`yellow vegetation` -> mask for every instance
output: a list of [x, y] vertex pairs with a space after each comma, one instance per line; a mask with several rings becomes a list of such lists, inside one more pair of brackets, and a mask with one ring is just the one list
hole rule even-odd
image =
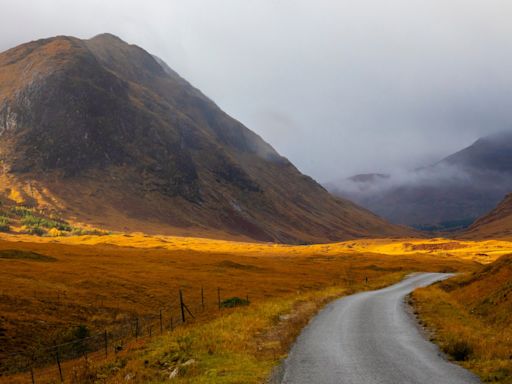
[[443, 271], [474, 270], [478, 265], [462, 256], [437, 255], [429, 252], [411, 251], [405, 255], [376, 253], [376, 244], [394, 244], [394, 241], [367, 241], [305, 246], [291, 246], [271, 244], [231, 242], [196, 238], [152, 237], [139, 234], [118, 234], [105, 236], [36, 237], [28, 235], [1, 235], [0, 250], [16, 249], [28, 252], [31, 258], [0, 259], [0, 294], [3, 298], [0, 305], [5, 332], [1, 342], [0, 359], [2, 353], [30, 351], [38, 344], [48, 345], [81, 323], [86, 324], [92, 332], [115, 329], [135, 316], [157, 316], [160, 309], [164, 308], [166, 317], [179, 318], [178, 289], [181, 288], [192, 311], [197, 315], [201, 288], [205, 288], [206, 310], [197, 318], [197, 324], [201, 324], [223, 313], [217, 310], [217, 287], [221, 288], [222, 298], [249, 295], [252, 307], [267, 302], [334, 286], [351, 291], [368, 276], [371, 285], [378, 280], [415, 271]]
[[13, 201], [17, 204], [24, 204], [27, 202], [26, 201], [22, 194], [19, 190], [15, 188], [11, 188], [8, 195], [8, 198]]
[[[190, 337], [194, 366], [183, 370], [182, 382], [222, 382], [208, 377], [225, 377], [225, 383], [238, 381], [243, 371], [251, 372], [251, 377], [261, 378], [285, 351], [295, 334], [326, 298], [362, 289], [361, 283], [368, 276], [371, 286], [383, 281], [391, 282], [412, 271], [475, 271], [482, 265], [474, 261], [488, 263], [510, 250], [511, 243], [503, 241], [470, 242], [443, 239], [361, 240], [338, 243], [298, 246], [264, 243], [254, 243], [165, 236], [151, 236], [135, 233], [98, 236], [35, 237], [28, 235], [0, 235], [0, 250], [18, 249], [29, 253], [32, 258], [0, 259], [0, 294], [5, 299], [0, 303], [4, 332], [0, 353], [32, 350], [37, 343], [48, 345], [80, 324], [86, 324], [91, 331], [114, 330], [136, 316], [156, 316], [162, 307], [166, 317], [179, 318], [178, 289], [182, 288], [188, 304], [198, 317], [193, 325], [127, 354], [128, 368], [120, 370], [128, 375], [130, 367], [140, 365], [143, 360], [150, 361], [146, 374], [156, 379], [169, 367], [157, 366], [161, 356], [171, 352], [178, 337]], [[304, 311], [295, 325], [283, 327], [294, 330], [291, 335], [277, 331], [265, 341], [261, 341], [262, 329], [268, 330], [271, 323], [279, 329], [279, 315], [304, 302], [311, 304], [308, 311]], [[212, 329], [211, 321], [218, 327], [243, 333], [231, 343], [224, 341], [215, 342], [218, 353], [206, 356], [209, 337], [200, 336]], [[217, 307], [217, 287], [222, 288], [222, 298], [250, 296], [251, 304], [249, 308], [219, 311]], [[268, 355], [251, 354], [255, 345], [272, 347]], [[206, 311], [198, 311], [201, 286], [205, 291]], [[221, 373], [214, 373], [217, 362], [228, 368]], [[221, 333], [226, 340], [233, 336], [227, 331]], [[116, 374], [107, 371], [109, 377], [117, 378]], [[19, 312], [20, 302], [25, 310]]]
[[[256, 256], [305, 256], [314, 254], [326, 256], [337, 255], [341, 252], [346, 253], [372, 253], [392, 256], [425, 254], [434, 256], [439, 259], [461, 259], [475, 261], [481, 263], [489, 263], [512, 251], [512, 242], [503, 240], [471, 241], [454, 240], [442, 238], [426, 239], [363, 239], [327, 244], [299, 245], [292, 245], [269, 243], [244, 242], [191, 237], [169, 236], [153, 236], [141, 233], [134, 233], [128, 234], [119, 233], [106, 236], [70, 236], [57, 239], [59, 243], [73, 245], [106, 245], [147, 249], [155, 248], [171, 250], [188, 250], [200, 252], [208, 252], [212, 251], [235, 255], [240, 254]], [[13, 235], [0, 234], [0, 239], [11, 241], [32, 242], [46, 243], [47, 239], [24, 235]]]
[[434, 339], [449, 356], [458, 361], [464, 366], [480, 375], [485, 382], [508, 384], [512, 383], [512, 254], [501, 258], [492, 264], [470, 275], [461, 276], [443, 283], [414, 291], [413, 298], [421, 320], [434, 331]]
[[396, 273], [373, 281], [369, 286], [359, 284], [350, 291], [343, 287], [337, 286], [315, 291], [268, 300], [260, 304], [233, 312], [228, 315], [198, 326], [182, 328], [143, 347], [128, 359], [128, 363], [121, 369], [104, 368], [103, 372], [107, 374], [109, 383], [122, 383], [127, 374], [133, 377], [133, 383], [165, 382], [173, 371], [177, 373], [175, 382], [180, 383], [231, 384], [242, 383], [247, 384], [264, 382], [272, 369], [286, 355], [291, 343], [306, 323], [326, 302], [357, 290], [378, 288], [399, 281], [404, 274]]
[[48, 230], [47, 234], [52, 237], [55, 237], [62, 236], [63, 232], [59, 230], [56, 228], [52, 228]]

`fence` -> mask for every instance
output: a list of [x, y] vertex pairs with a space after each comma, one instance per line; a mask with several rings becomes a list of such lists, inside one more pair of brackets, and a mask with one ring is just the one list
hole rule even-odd
[[77, 338], [63, 343], [57, 343], [25, 353], [5, 355], [5, 362], [0, 364], [0, 383], [79, 383], [85, 381], [83, 377], [87, 372], [91, 363], [117, 358], [118, 354], [126, 352], [137, 340], [163, 334], [199, 317], [209, 315], [212, 310], [219, 311], [226, 307], [234, 307], [249, 304], [249, 296], [245, 294], [245, 298], [231, 297], [223, 300], [221, 287], [216, 289], [216, 304], [209, 304], [209, 311], [206, 311], [205, 291], [201, 286], [200, 291], [200, 301], [193, 306], [188, 305], [184, 293], [181, 289], [177, 292], [177, 305], [162, 308], [155, 314], [142, 316], [134, 315], [120, 324], [112, 325], [102, 331], [91, 335], [85, 326], [77, 326]]

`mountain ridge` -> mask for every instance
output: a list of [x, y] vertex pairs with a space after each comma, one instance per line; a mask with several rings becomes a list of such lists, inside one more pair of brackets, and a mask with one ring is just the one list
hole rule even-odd
[[29, 203], [47, 210], [58, 210], [75, 220], [118, 230], [176, 234], [204, 233], [218, 237], [240, 236], [257, 240], [290, 242], [332, 241], [364, 236], [399, 236], [413, 232], [390, 224], [347, 200], [335, 198], [311, 178], [300, 173], [295, 166], [279, 154], [259, 136], [225, 113], [213, 102], [161, 61], [138, 46], [130, 45], [110, 34], [102, 34], [87, 40], [64, 36], [34, 41], [0, 53], [0, 155], [3, 185], [0, 195], [6, 200], [14, 189]]

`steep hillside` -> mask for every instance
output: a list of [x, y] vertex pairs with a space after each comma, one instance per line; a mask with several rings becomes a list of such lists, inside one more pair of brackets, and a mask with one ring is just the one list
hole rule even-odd
[[348, 198], [395, 223], [413, 226], [420, 229], [433, 230], [459, 229], [468, 226], [475, 220], [495, 207], [512, 188], [512, 131], [481, 138], [470, 146], [454, 154], [431, 166], [391, 175], [360, 175], [327, 185], [334, 194]]
[[477, 220], [474, 224], [469, 227], [467, 231], [463, 235], [463, 237], [476, 239], [497, 238], [512, 239], [512, 194], [509, 194], [496, 208], [486, 215]]
[[24, 44], [0, 54], [0, 193], [4, 202], [34, 206], [43, 211], [54, 211], [71, 222], [83, 222], [109, 229], [227, 237], [244, 237], [267, 241], [274, 240], [288, 242], [337, 240], [365, 236], [391, 236], [408, 234], [401, 228], [392, 226], [370, 213], [345, 200], [334, 198], [311, 178], [305, 176], [257, 135], [229, 116], [161, 61], [137, 46], [127, 44], [113, 35], [106, 34], [87, 40], [61, 36]]

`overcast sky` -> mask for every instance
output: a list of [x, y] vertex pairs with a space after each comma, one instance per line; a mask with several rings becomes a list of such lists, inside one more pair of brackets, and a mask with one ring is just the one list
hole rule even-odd
[[398, 168], [414, 167], [433, 161], [467, 145], [482, 135], [512, 128], [512, 0], [144, 0], [0, 0], [0, 51], [33, 39], [62, 34], [87, 38], [103, 32], [110, 32], [157, 55], [230, 114], [258, 133], [304, 172], [324, 181], [363, 172], [385, 172]]

